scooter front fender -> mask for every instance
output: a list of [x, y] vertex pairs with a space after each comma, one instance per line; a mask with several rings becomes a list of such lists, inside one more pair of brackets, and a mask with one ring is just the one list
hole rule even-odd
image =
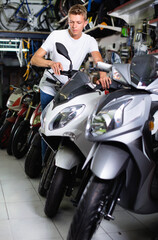
[[59, 148], [56, 154], [55, 159], [55, 165], [58, 167], [68, 170], [72, 169], [73, 167], [78, 165], [81, 161], [81, 159], [79, 155], [72, 149], [67, 146], [63, 146]]
[[96, 150], [92, 159], [91, 165], [91, 169], [94, 174], [98, 177], [102, 179], [109, 180], [115, 178], [126, 168], [129, 161], [128, 161], [130, 157], [129, 153], [124, 150], [123, 150], [118, 147], [110, 145], [103, 144], [99, 144]]

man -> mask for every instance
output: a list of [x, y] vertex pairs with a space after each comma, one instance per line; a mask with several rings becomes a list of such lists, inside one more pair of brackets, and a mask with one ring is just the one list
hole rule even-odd
[[[77, 4], [71, 7], [68, 13], [68, 21], [69, 27], [68, 29], [60, 30], [53, 31], [47, 38], [40, 48], [36, 51], [31, 60], [31, 64], [39, 67], [43, 67], [50, 68], [53, 73], [59, 78], [61, 82], [65, 84], [69, 79], [65, 76], [60, 75], [60, 70], [69, 70], [69, 62], [67, 59], [57, 52], [56, 48], [55, 43], [58, 42], [62, 43], [66, 48], [72, 61], [73, 67], [74, 70], [78, 70], [80, 67], [87, 54], [90, 53], [93, 58], [95, 63], [100, 62], [98, 61], [103, 61], [98, 49], [98, 44], [94, 38], [82, 32], [84, 28], [87, 24], [87, 10], [83, 5]], [[50, 78], [51, 80], [52, 76], [46, 69], [40, 83], [40, 87], [41, 105], [43, 110], [46, 106], [53, 98], [56, 92], [54, 88], [52, 83], [49, 82], [45, 79]], [[111, 81], [109, 77], [108, 78], [105, 72], [100, 72], [100, 78], [97, 83], [101, 82], [103, 88], [109, 87]], [[42, 141], [42, 159], [44, 156], [44, 151], [45, 153], [44, 147]], [[45, 59], [45, 55], [49, 55], [51, 60]]]
[[[42, 45], [35, 53], [31, 60], [31, 64], [36, 66], [49, 68], [49, 67], [53, 70], [54, 74], [58, 75], [58, 77], [64, 84], [68, 80], [67, 77], [60, 75], [60, 70], [68, 70], [69, 65], [69, 61], [67, 61], [64, 57], [57, 53], [55, 45], [55, 42], [59, 42], [63, 44], [67, 49], [73, 65], [73, 69], [78, 70], [80, 67], [87, 54], [90, 53], [93, 58], [95, 63], [100, 62], [98, 61], [103, 61], [100, 53], [98, 49], [98, 44], [94, 38], [82, 32], [84, 28], [87, 24], [87, 10], [83, 5], [77, 4], [71, 7], [68, 13], [68, 21], [69, 27], [68, 29], [60, 30], [53, 31], [48, 37]], [[55, 94], [55, 91], [52, 84], [46, 81], [46, 78], [53, 78], [46, 69], [40, 83], [41, 97], [41, 101], [42, 109], [50, 102]], [[103, 88], [109, 87], [109, 85], [111, 82], [110, 78], [107, 76], [105, 72], [100, 72], [100, 80], [96, 83], [101, 83]], [[51, 59], [52, 60], [46, 60], [44, 57], [49, 54]]]

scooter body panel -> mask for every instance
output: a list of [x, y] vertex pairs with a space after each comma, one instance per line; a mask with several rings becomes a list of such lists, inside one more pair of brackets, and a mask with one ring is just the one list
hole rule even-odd
[[[63, 104], [59, 105], [54, 108], [53, 107], [53, 100], [48, 106], [44, 122], [42, 122], [40, 130], [42, 134], [43, 134], [48, 137], [51, 136], [60, 136], [61, 138], [66, 137], [70, 137], [73, 142], [75, 143], [86, 157], [92, 145], [92, 143], [88, 141], [85, 137], [84, 133], [86, 125], [88, 115], [93, 111], [94, 105], [104, 94], [99, 91], [91, 93], [85, 94], [78, 96], [67, 102]], [[68, 107], [74, 106], [76, 105], [83, 105], [83, 111], [76, 117], [71, 121], [68, 123], [63, 127], [55, 129], [50, 130], [51, 123], [52, 121], [57, 115], [60, 112], [64, 109]]]
[[55, 157], [55, 164], [56, 166], [67, 170], [71, 170], [74, 167], [78, 165], [80, 164], [78, 163], [82, 162], [79, 160], [81, 160], [79, 155], [73, 150], [75, 149], [72, 149], [67, 146], [61, 146], [58, 150]]
[[127, 162], [129, 157], [129, 153], [115, 146], [112, 146], [103, 144], [99, 144], [94, 154], [91, 164], [91, 169], [94, 174], [98, 177], [102, 179], [108, 180], [116, 178], [122, 171], [127, 166]]
[[146, 214], [156, 212], [158, 211], [158, 201], [152, 199], [150, 194], [151, 180], [153, 176], [155, 168], [155, 164], [154, 161], [149, 161], [148, 158], [144, 157], [139, 150], [134, 149], [136, 155], [138, 156], [136, 158], [141, 165], [133, 164], [130, 153], [113, 145], [105, 144], [99, 144], [95, 150], [93, 156], [90, 167], [91, 170], [94, 175], [103, 180], [115, 180], [121, 173], [125, 172], [126, 178], [125, 183], [120, 196], [119, 205], [128, 210], [133, 211], [136, 213]]

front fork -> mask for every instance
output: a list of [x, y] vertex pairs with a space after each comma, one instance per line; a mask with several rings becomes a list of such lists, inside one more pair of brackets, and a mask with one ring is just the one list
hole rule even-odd
[[87, 164], [85, 171], [84, 169], [84, 174], [82, 179], [78, 190], [76, 195], [74, 199], [71, 200], [73, 204], [73, 205], [77, 207], [78, 204], [83, 193], [85, 188], [86, 188], [86, 184], [87, 185], [92, 174], [90, 170], [90, 164]]
[[104, 219], [109, 220], [114, 220], [114, 217], [112, 215], [116, 205], [119, 200], [120, 194], [123, 187], [125, 183], [125, 173], [122, 173], [117, 179], [115, 183], [114, 184], [114, 189], [113, 193], [108, 196], [107, 197], [105, 207], [105, 209], [103, 213], [104, 217]]
[[78, 174], [80, 171], [82, 164], [82, 159], [83, 157], [75, 147], [72, 147], [72, 145], [66, 144], [65, 143], [64, 139], [62, 139], [59, 145], [58, 149], [56, 153], [55, 160], [55, 166], [67, 170], [65, 171], [69, 171], [69, 178], [67, 184], [66, 196], [71, 196], [76, 180], [76, 178]]

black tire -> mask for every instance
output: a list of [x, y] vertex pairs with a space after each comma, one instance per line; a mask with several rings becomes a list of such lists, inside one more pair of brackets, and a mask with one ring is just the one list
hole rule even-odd
[[12, 143], [15, 132], [19, 126], [19, 125], [23, 119], [23, 117], [20, 117], [14, 124], [11, 130], [11, 131], [8, 141], [7, 147], [7, 151], [8, 155], [12, 155]]
[[41, 138], [39, 133], [36, 133], [32, 140], [31, 146], [30, 147], [28, 151], [26, 156], [25, 163], [24, 167], [26, 175], [31, 178], [36, 178], [40, 176], [42, 168], [42, 164], [41, 147]]
[[57, 167], [56, 166], [52, 179], [47, 195], [44, 211], [47, 217], [51, 218], [55, 216], [59, 208], [61, 202], [63, 198], [66, 188], [69, 178], [70, 170], [67, 170]]
[[90, 240], [100, 223], [103, 217], [102, 215], [102, 211], [104, 210], [105, 205], [106, 197], [108, 194], [109, 187], [108, 183], [99, 179], [95, 177], [94, 178], [92, 177], [89, 182], [85, 190], [78, 207], [73, 218], [68, 234], [67, 240]]
[[58, 28], [56, 27], [60, 24], [57, 24], [58, 20], [56, 18], [54, 10], [51, 6], [45, 10], [39, 17], [38, 22], [39, 20], [38, 26], [40, 26], [40, 29], [46, 31], [46, 30], [49, 31], [53, 31], [53, 30]]
[[28, 122], [23, 122], [26, 120], [22, 121], [18, 128], [17, 129], [14, 135], [12, 143], [12, 154], [18, 159], [22, 158], [27, 153], [29, 146], [27, 144], [27, 138], [30, 128], [30, 124], [29, 126]]
[[[27, 25], [27, 21], [19, 20], [18, 20], [13, 17], [16, 11], [20, 4], [16, 3], [8, 3], [7, 5], [3, 5], [3, 6], [0, 10], [0, 22], [3, 28], [7, 30], [22, 30]], [[27, 17], [26, 11], [27, 12], [26, 8], [23, 5], [23, 9], [22, 9], [18, 12], [18, 16], [25, 18]]]
[[2, 126], [1, 125], [0, 132], [0, 148], [4, 149], [5, 148], [7, 147], [8, 141], [11, 131], [13, 124], [13, 122], [10, 122], [6, 120]]
[[[35, 133], [39, 134], [38, 131], [37, 129], [37, 131], [34, 129], [32, 128], [34, 127], [30, 128], [27, 138], [27, 145], [30, 146], [31, 146], [33, 140], [35, 135], [37, 134]], [[35, 141], [36, 141], [36, 140], [35, 139]]]
[[[51, 151], [51, 153], [49, 148], [48, 148], [46, 153], [45, 156], [45, 160], [44, 158], [45, 165], [42, 170], [42, 175], [39, 183], [38, 192], [41, 196], [45, 197], [49, 188], [52, 177], [54, 172], [55, 166], [54, 164], [55, 152]], [[47, 162], [46, 160], [47, 157]]]
[[0, 128], [2, 126], [6, 118], [6, 117], [10, 117], [12, 115], [12, 111], [7, 109], [3, 111], [0, 116]]

